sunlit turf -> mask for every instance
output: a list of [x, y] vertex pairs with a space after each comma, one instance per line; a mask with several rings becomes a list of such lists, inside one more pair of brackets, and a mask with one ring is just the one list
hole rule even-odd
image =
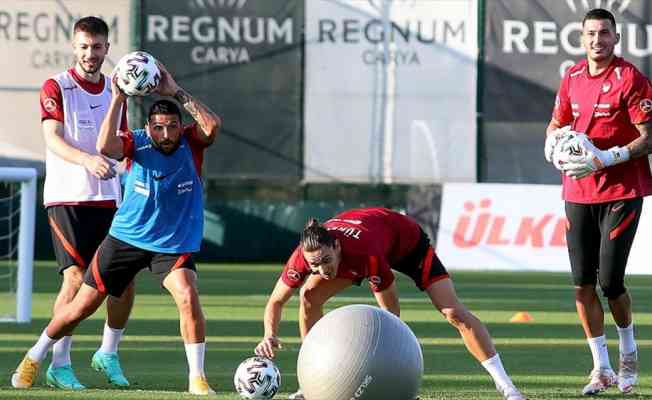
[[[26, 325], [0, 323], [0, 399], [174, 399], [195, 397], [185, 394], [187, 384], [185, 355], [179, 332], [177, 312], [170, 296], [160, 288], [156, 279], [146, 271], [138, 275], [136, 304], [120, 350], [123, 367], [133, 386], [127, 390], [113, 390], [90, 366], [90, 359], [99, 344], [105, 313], [102, 309], [77, 329], [73, 347], [73, 364], [80, 380], [92, 389], [77, 393], [52, 390], [46, 387], [42, 370], [34, 389], [18, 391], [9, 386], [10, 374], [47, 323], [59, 282], [53, 262], [38, 262], [34, 275], [33, 322]], [[573, 293], [568, 274], [551, 273], [475, 272], [456, 272], [452, 273], [459, 297], [489, 328], [502, 359], [517, 385], [532, 399], [578, 399], [591, 367], [591, 358], [575, 313]], [[267, 295], [273, 286], [281, 265], [217, 264], [199, 264], [201, 301], [207, 318], [207, 342], [206, 373], [221, 399], [239, 399], [233, 389], [232, 376], [239, 362], [251, 354], [262, 333], [262, 314]], [[423, 400], [446, 399], [500, 399], [490, 379], [482, 367], [468, 354], [457, 332], [445, 322], [422, 293], [418, 292], [406, 278], [399, 276], [402, 310], [402, 317], [415, 332], [423, 347], [425, 370], [420, 396]], [[652, 276], [632, 276], [627, 279], [634, 302], [642, 375], [637, 394], [628, 398], [652, 398], [652, 379], [647, 372], [652, 368], [652, 317], [651, 298]], [[296, 296], [286, 308], [280, 334], [285, 344], [276, 361], [283, 375], [282, 391], [276, 397], [282, 399], [296, 389], [296, 360], [299, 348]], [[350, 303], [374, 303], [369, 290], [364, 286], [348, 290], [328, 304], [328, 309]], [[612, 364], [617, 362], [617, 335], [611, 318], [607, 318], [607, 328]], [[518, 311], [528, 311], [535, 319], [526, 324], [509, 324], [509, 318]], [[615, 390], [610, 390], [602, 398], [625, 398]]]

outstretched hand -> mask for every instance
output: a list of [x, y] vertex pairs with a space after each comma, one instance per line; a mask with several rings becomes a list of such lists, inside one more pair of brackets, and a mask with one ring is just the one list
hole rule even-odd
[[170, 73], [166, 68], [161, 62], [157, 60], [157, 65], [160, 71], [161, 75], [161, 79], [154, 92], [162, 96], [168, 96], [172, 97], [180, 90], [180, 86], [176, 82]]
[[256, 355], [272, 359], [275, 357], [274, 349], [278, 349], [282, 348], [281, 341], [275, 336], [267, 336], [256, 346], [255, 351]]

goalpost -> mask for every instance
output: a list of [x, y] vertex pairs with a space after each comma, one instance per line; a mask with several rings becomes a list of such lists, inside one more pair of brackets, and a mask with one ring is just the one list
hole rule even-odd
[[37, 171], [32, 168], [22, 168], [0, 167], [0, 266], [2, 266], [2, 275], [0, 279], [7, 279], [8, 285], [7, 298], [15, 298], [15, 310], [8, 311], [6, 315], [0, 314], [0, 321], [9, 321], [21, 323], [27, 323], [31, 321], [32, 284], [34, 244], [36, 193], [36, 187]]

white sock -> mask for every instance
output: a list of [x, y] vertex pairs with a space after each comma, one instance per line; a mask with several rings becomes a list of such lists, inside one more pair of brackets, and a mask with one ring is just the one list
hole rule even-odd
[[611, 369], [608, 353], [606, 338], [606, 334], [601, 336], [592, 338], [587, 338], [588, 343], [592, 354], [594, 366], [594, 370], [601, 369]]
[[619, 337], [619, 350], [621, 355], [633, 353], [637, 350], [637, 347], [634, 335], [634, 327], [633, 322], [626, 328], [621, 328], [616, 326]]
[[200, 376], [205, 377], [204, 368], [205, 342], [201, 343], [185, 344], [185, 348], [189, 369], [189, 376], [192, 377]]
[[492, 377], [497, 388], [502, 389], [510, 387], [514, 387], [513, 383], [511, 379], [507, 374], [503, 366], [502, 362], [498, 353], [497, 352], [494, 356], [486, 360], [481, 363], [482, 365]]
[[106, 353], [116, 353], [118, 350], [118, 346], [123, 334], [124, 329], [115, 329], [110, 327], [105, 323], [103, 332], [103, 336], [102, 343], [98, 351]]
[[71, 365], [71, 359], [70, 354], [72, 342], [72, 336], [64, 336], [59, 340], [55, 343], [52, 349], [52, 366], [56, 368], [68, 365]]
[[47, 354], [50, 348], [57, 341], [47, 336], [46, 330], [44, 330], [35, 344], [32, 348], [28, 351], [27, 356], [31, 359], [39, 363], [43, 361]]

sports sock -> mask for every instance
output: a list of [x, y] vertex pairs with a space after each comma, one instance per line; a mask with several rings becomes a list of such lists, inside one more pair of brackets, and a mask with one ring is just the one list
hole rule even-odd
[[601, 336], [592, 338], [587, 338], [588, 343], [592, 354], [594, 366], [593, 368], [594, 370], [601, 369], [612, 369], [609, 359], [606, 338], [606, 334]]
[[52, 366], [56, 368], [72, 364], [71, 361], [70, 355], [72, 340], [72, 336], [64, 336], [54, 344], [53, 348], [52, 357]]
[[494, 356], [480, 363], [486, 369], [493, 379], [497, 388], [504, 389], [510, 387], [514, 387], [513, 383], [511, 379], [507, 374], [505, 370], [500, 357], [497, 352]]
[[204, 368], [205, 346], [205, 342], [200, 343], [184, 344], [189, 368], [189, 376], [192, 377], [200, 376], [205, 377]]
[[31, 359], [37, 362], [42, 362], [50, 348], [57, 340], [51, 338], [46, 335], [46, 330], [44, 330], [35, 344], [32, 348], [28, 351], [27, 356]]
[[634, 327], [633, 322], [626, 328], [621, 328], [617, 326], [617, 330], [619, 337], [619, 350], [621, 355], [633, 353], [637, 350], [637, 347], [634, 335]]
[[105, 322], [103, 333], [103, 337], [101, 345], [98, 351], [106, 353], [116, 353], [118, 350], [118, 346], [123, 334], [124, 329], [115, 329], [110, 327]]

